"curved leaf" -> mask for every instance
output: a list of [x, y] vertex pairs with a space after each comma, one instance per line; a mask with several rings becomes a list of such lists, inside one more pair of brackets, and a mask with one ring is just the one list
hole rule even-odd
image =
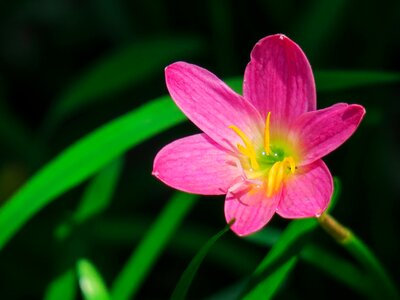
[[157, 74], [161, 75], [165, 66], [174, 60], [191, 55], [195, 55], [202, 51], [203, 47], [203, 41], [196, 37], [158, 37], [135, 43], [120, 50], [98, 62], [96, 65], [76, 80], [62, 95], [50, 112], [46, 127], [51, 127], [74, 112], [90, 104], [125, 88], [137, 86]]
[[44, 296], [44, 300], [57, 300], [61, 299], [68, 300], [74, 300], [76, 297], [76, 288], [77, 286], [76, 277], [72, 269], [69, 269], [54, 279], [49, 285]]
[[111, 291], [112, 299], [117, 300], [132, 299], [163, 249], [174, 233], [182, 220], [186, 215], [194, 204], [197, 197], [193, 195], [181, 193], [177, 193], [168, 202], [166, 206], [151, 227], [147, 232], [142, 240], [124, 266], [122, 270], [113, 283]]
[[348, 89], [361, 87], [373, 85], [388, 84], [400, 82], [400, 73], [390, 72], [368, 71], [346, 70], [335, 70], [329, 71], [325, 70], [315, 71], [315, 77], [317, 89], [319, 91], [336, 91]]
[[170, 300], [182, 300], [186, 299], [186, 295], [193, 279], [202, 262], [210, 249], [217, 241], [220, 237], [224, 235], [229, 229], [232, 223], [232, 222], [225, 226], [225, 228], [212, 237], [199, 251], [190, 263], [184, 272], [175, 288]]
[[299, 252], [307, 241], [310, 234], [318, 225], [316, 219], [305, 219], [292, 221], [282, 235], [278, 242], [272, 248], [251, 277], [250, 281], [243, 295], [243, 299], [271, 299], [276, 293], [289, 272], [295, 265], [297, 261]]
[[123, 164], [123, 157], [119, 157], [113, 161], [102, 169], [92, 180], [85, 190], [84, 194], [80, 203], [73, 216], [73, 218], [76, 223], [80, 223], [104, 210], [108, 206], [110, 202], [121, 172]]
[[77, 272], [79, 285], [85, 300], [109, 300], [110, 298], [105, 284], [100, 274], [92, 264], [92, 263], [85, 259], [80, 259], [77, 263]]
[[75, 186], [96, 172], [108, 163], [132, 147], [162, 131], [186, 119], [169, 97], [161, 97], [103, 126], [87, 136], [81, 139], [68, 148], [47, 164], [36, 174], [13, 196], [0, 208], [0, 250], [25, 222], [51, 201], [66, 191]]

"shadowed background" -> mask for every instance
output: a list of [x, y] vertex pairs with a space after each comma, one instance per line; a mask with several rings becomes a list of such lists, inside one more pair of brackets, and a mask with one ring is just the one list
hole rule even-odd
[[[120, 0], [78, 1], [23, 0], [0, 3], [0, 202], [3, 206], [17, 189], [48, 162], [70, 145], [102, 125], [166, 93], [163, 70], [166, 65], [178, 60], [183, 60], [205, 67], [222, 78], [241, 77], [254, 44], [265, 35], [283, 32], [302, 47], [316, 73], [317, 91], [320, 82], [324, 89], [318, 91], [318, 107], [322, 108], [340, 101], [363, 104], [368, 112], [357, 133], [344, 145], [325, 159], [332, 173], [341, 179], [342, 193], [332, 214], [366, 241], [396, 280], [400, 277], [399, 243], [400, 149], [399, 87], [400, 47], [399, 27], [400, 5], [399, 1], [383, 1], [372, 3], [361, 1], [242, 1], [124, 1]], [[62, 194], [32, 217], [17, 233], [0, 252], [0, 299], [43, 299], [51, 281], [75, 263], [77, 257], [85, 257], [92, 261], [102, 275], [109, 286], [174, 192], [151, 176], [153, 158], [160, 148], [170, 141], [199, 131], [192, 124], [185, 122], [162, 133], [126, 152], [123, 159], [110, 166], [114, 181], [100, 178], [98, 186], [106, 189], [94, 191], [94, 199], [110, 194], [105, 204], [89, 217], [75, 215], [83, 194], [88, 193], [88, 180]], [[223, 197], [201, 197], [185, 218], [136, 294], [138, 299], [167, 299], [190, 260], [204, 243], [224, 226]], [[203, 299], [251, 274], [268, 249], [245, 241], [229, 232], [211, 251], [197, 274], [190, 291], [190, 299]], [[357, 299], [358, 294], [307, 263], [300, 261], [277, 295], [277, 299], [320, 298], [322, 292], [330, 299], [350, 294]], [[312, 239], [341, 255], [348, 255], [318, 229]], [[347, 70], [356, 70], [362, 83], [357, 84], [355, 77], [331, 76]], [[275, 217], [271, 223], [272, 228], [284, 229], [288, 222]], [[371, 80], [367, 71], [382, 72]]]

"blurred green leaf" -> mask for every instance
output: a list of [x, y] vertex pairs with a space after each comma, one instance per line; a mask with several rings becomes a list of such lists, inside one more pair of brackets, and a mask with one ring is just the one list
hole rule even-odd
[[240, 94], [242, 94], [243, 77], [234, 77], [232, 78], [227, 78], [229, 79], [225, 80], [226, 84], [232, 88], [235, 91]]
[[224, 288], [221, 290], [205, 298], [205, 300], [222, 300], [233, 299], [237, 300], [241, 298], [240, 297], [241, 293], [246, 286], [247, 282], [245, 279]]
[[330, 212], [336, 207], [337, 203], [338, 200], [341, 195], [342, 189], [342, 184], [340, 178], [336, 176], [333, 176], [333, 182], [334, 188], [330, 203], [327, 209], [327, 212]]
[[296, 34], [296, 40], [306, 52], [308, 57], [315, 61], [320, 58], [321, 54], [325, 52], [323, 47], [328, 44], [334, 38], [335, 34], [339, 32], [337, 28], [343, 24], [337, 20], [342, 16], [344, 10], [349, 3], [347, 0], [324, 1], [314, 0], [306, 3], [301, 7], [308, 8], [303, 11], [296, 14], [297, 18], [293, 24]]
[[278, 241], [272, 248], [251, 277], [248, 285], [243, 295], [243, 299], [271, 299], [277, 292], [289, 273], [295, 265], [298, 259], [298, 255], [304, 245], [308, 240], [310, 234], [318, 225], [316, 219], [310, 219], [295, 220], [291, 222]]
[[197, 37], [189, 36], [191, 37], [168, 37], [150, 38], [121, 49], [115, 53], [105, 58], [96, 64], [82, 76], [77, 79], [73, 85], [63, 93], [50, 112], [49, 118], [46, 122], [45, 128], [52, 127], [74, 112], [96, 101], [126, 88], [137, 86], [150, 78], [156, 74], [162, 75], [166, 65], [180, 58], [199, 54], [204, 48], [203, 41]]
[[244, 237], [243, 239], [262, 246], [271, 247], [279, 240], [282, 234], [281, 230], [280, 230], [276, 228], [270, 228], [270, 225], [262, 230], [255, 233], [251, 235]]
[[[362, 87], [368, 87], [372, 85], [390, 84], [400, 82], [400, 73], [390, 72], [366, 71], [358, 71], [350, 70], [346, 71], [334, 70], [333, 71], [317, 70], [314, 73], [318, 92], [322, 92], [337, 91]], [[243, 77], [234, 77], [234, 78], [230, 78], [225, 81], [230, 87], [238, 93], [242, 94]]]
[[46, 291], [44, 298], [44, 300], [57, 300], [61, 299], [66, 300], [74, 300], [76, 296], [76, 288], [77, 286], [76, 281], [76, 277], [73, 270], [69, 269], [57, 277], [51, 282]]
[[[280, 238], [283, 233], [279, 230], [268, 226], [262, 230], [244, 238], [244, 239], [262, 246], [270, 247], [274, 245]], [[335, 207], [340, 196], [342, 187], [341, 186], [341, 182], [339, 177], [334, 176], [333, 179], [334, 185], [334, 189], [329, 206], [327, 210], [329, 213]]]
[[[84, 234], [87, 238], [88, 242], [93, 244], [104, 243], [110, 245], [129, 247], [134, 243], [138, 242], [142, 238], [142, 234], [151, 226], [152, 217], [146, 217], [142, 214], [135, 214], [130, 217], [123, 218], [121, 216], [117, 218], [103, 217], [97, 220], [93, 223], [81, 228], [81, 230], [87, 230]], [[221, 240], [215, 246], [211, 248], [207, 256], [208, 261], [221, 267], [233, 274], [241, 275], [252, 271], [257, 265], [259, 261], [258, 255], [254, 255], [252, 248], [238, 240]], [[192, 224], [186, 221], [184, 226], [179, 227], [174, 235], [170, 239], [167, 248], [170, 254], [187, 257], [192, 257], [204, 244], [204, 240], [206, 240], [213, 234], [213, 228], [202, 224]], [[244, 256], [248, 258], [246, 260], [240, 259]], [[238, 251], [230, 251], [235, 248]], [[190, 243], [186, 242], [190, 239]]]
[[190, 263], [184, 272], [175, 288], [173, 293], [170, 300], [182, 300], [186, 299], [187, 292], [202, 262], [212, 246], [217, 242], [219, 238], [225, 234], [230, 228], [231, 224], [230, 223], [225, 226], [225, 228], [212, 237], [199, 251]]
[[77, 263], [77, 272], [79, 285], [82, 292], [83, 298], [86, 300], [106, 300], [110, 299], [106, 286], [100, 274], [93, 265], [92, 263], [85, 259], [80, 259]]
[[349, 286], [353, 290], [368, 298], [375, 294], [372, 290], [373, 286], [371, 283], [370, 278], [351, 263], [344, 259], [332, 253], [328, 250], [312, 244], [307, 244], [300, 254], [300, 258], [310, 264], [323, 271], [335, 279]]
[[83, 197], [73, 217], [73, 218], [76, 223], [80, 223], [93, 216], [103, 211], [109, 204], [111, 200], [123, 166], [123, 157], [119, 157], [107, 165], [93, 178], [88, 186], [85, 190]]
[[370, 292], [371, 297], [375, 299], [394, 299], [392, 300], [400, 299], [400, 292], [398, 291], [396, 282], [392, 279], [390, 275], [382, 264], [369, 247], [356, 235], [351, 231], [349, 237], [345, 240], [338, 243], [342, 246], [353, 256], [363, 269], [364, 273], [371, 278], [371, 286], [372, 290]]
[[72, 220], [69, 219], [58, 226], [55, 232], [58, 239], [63, 239], [70, 233], [73, 227], [85, 221], [91, 217], [103, 211], [108, 206], [112, 199], [112, 195], [119, 178], [123, 164], [123, 157], [119, 157], [107, 165], [92, 179], [86, 188], [78, 207], [72, 217]]
[[315, 77], [317, 89], [319, 91], [335, 91], [348, 89], [362, 87], [368, 87], [371, 85], [390, 84], [400, 82], [400, 73], [390, 72], [368, 71], [344, 70], [321, 71], [315, 71]]
[[0, 208], [0, 250], [17, 231], [28, 220], [37, 212], [55, 198], [83, 181], [114, 159], [129, 149], [160, 132], [185, 120], [184, 116], [169, 97], [165, 96], [157, 99], [135, 110], [108, 123], [72, 145], [47, 164], [36, 174], [13, 196]]
[[190, 210], [194, 204], [197, 196], [178, 192], [169, 200], [166, 206], [153, 224], [147, 232], [142, 240], [124, 266], [122, 270], [113, 283], [111, 291], [112, 299], [117, 300], [132, 299], [137, 292], [143, 282], [162, 251], [173, 235], [183, 219]]

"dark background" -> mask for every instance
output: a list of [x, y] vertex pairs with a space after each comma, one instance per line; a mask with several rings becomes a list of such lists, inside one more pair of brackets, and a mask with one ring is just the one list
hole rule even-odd
[[[13, 191], [64, 148], [102, 124], [158, 96], [166, 94], [163, 71], [165, 66], [176, 60], [184, 60], [203, 66], [223, 78], [242, 75], [253, 45], [264, 36], [282, 32], [302, 46], [314, 70], [368, 70], [400, 72], [400, 1], [296, 1], [292, 0], [272, 1], [142, 1], [102, 0], [76, 1], [26, 0], [0, 2], [0, 202], [6, 201]], [[173, 192], [151, 176], [152, 160], [159, 149], [170, 141], [197, 131], [193, 125], [186, 123], [152, 139], [127, 153], [123, 172], [111, 207], [102, 215], [83, 225], [82, 230], [94, 230], [104, 218], [141, 219], [141, 229], [118, 241], [90, 239], [82, 233], [74, 236], [65, 244], [54, 242], [54, 229], [75, 208], [84, 186], [72, 190], [37, 214], [17, 235], [0, 254], [0, 299], [41, 299], [51, 278], [69, 264], [70, 253], [84, 253], [95, 262], [108, 283], [113, 279], [141, 236]], [[394, 84], [386, 85], [380, 84], [333, 92], [318, 93], [318, 106], [322, 108], [339, 101], [363, 104], [367, 110], [367, 115], [356, 134], [340, 149], [325, 158], [332, 173], [342, 179], [343, 191], [333, 215], [357, 233], [373, 250], [396, 279], [400, 278], [399, 208], [400, 185], [399, 132], [399, 87]], [[159, 67], [134, 83], [107, 95], [100, 95], [90, 103], [73, 112], [58, 122], [52, 123], [50, 115], [71, 86], [99, 63], [123, 49], [161, 39], [172, 40], [167, 49], [162, 47], [143, 54], [143, 65], [154, 60], [157, 55], [174, 48], [174, 37], [187, 37], [194, 46], [174, 57], [159, 62]], [[243, 256], [242, 269], [218, 262], [218, 254], [206, 260], [195, 279], [190, 294], [193, 299], [202, 298], [251, 274], [266, 250], [244, 242], [231, 233], [223, 238], [237, 251], [252, 254]], [[357, 298], [357, 294], [305, 263], [299, 263], [277, 298], [287, 299], [320, 298], [322, 293], [331, 299], [346, 295]], [[139, 293], [138, 299], [167, 298], [195, 252], [168, 247]], [[183, 224], [198, 231], [205, 240], [224, 226], [223, 197], [203, 197]], [[341, 254], [341, 249], [319, 230], [313, 239]], [[275, 217], [271, 225], [282, 229], [288, 222]], [[29, 147], [22, 147], [22, 138], [29, 141]]]

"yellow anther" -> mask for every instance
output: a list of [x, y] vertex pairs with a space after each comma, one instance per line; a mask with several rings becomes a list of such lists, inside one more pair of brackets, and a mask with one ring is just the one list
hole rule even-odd
[[272, 196], [279, 191], [280, 188], [287, 175], [287, 169], [289, 166], [291, 174], [292, 173], [294, 173], [296, 168], [294, 159], [291, 157], [286, 157], [283, 161], [275, 162], [269, 171], [267, 178], [267, 179], [266, 187], [267, 197], [271, 197]]
[[277, 184], [279, 184], [277, 181], [277, 175], [279, 171], [280, 167], [282, 163], [280, 162], [276, 162], [271, 168], [268, 175], [267, 184], [267, 197], [271, 197], [274, 194]]
[[279, 166], [279, 168], [277, 172], [276, 177], [274, 189], [274, 192], [277, 192], [279, 189], [284, 179], [286, 173], [285, 172], [286, 167], [284, 162], [281, 162]]
[[245, 133], [241, 131], [237, 126], [232, 125], [228, 127], [231, 128], [242, 140], [245, 146], [243, 146], [239, 144], [237, 146], [239, 151], [250, 159], [250, 162], [251, 166], [254, 170], [258, 170], [259, 169], [259, 165], [256, 158], [256, 154], [253, 146], [250, 140], [246, 135]]
[[270, 143], [270, 118], [271, 112], [268, 112], [267, 119], [266, 117], [266, 122], [264, 136], [264, 148], [267, 155], [269, 155], [271, 154]]
[[292, 174], [293, 172], [294, 174], [296, 167], [295, 162], [293, 158], [294, 157], [286, 157], [283, 162], [287, 164], [289, 164], [289, 166]]
[[239, 151], [240, 152], [244, 155], [249, 157], [250, 156], [249, 152], [246, 147], [241, 145], [242, 144], [237, 144], [237, 147]]

